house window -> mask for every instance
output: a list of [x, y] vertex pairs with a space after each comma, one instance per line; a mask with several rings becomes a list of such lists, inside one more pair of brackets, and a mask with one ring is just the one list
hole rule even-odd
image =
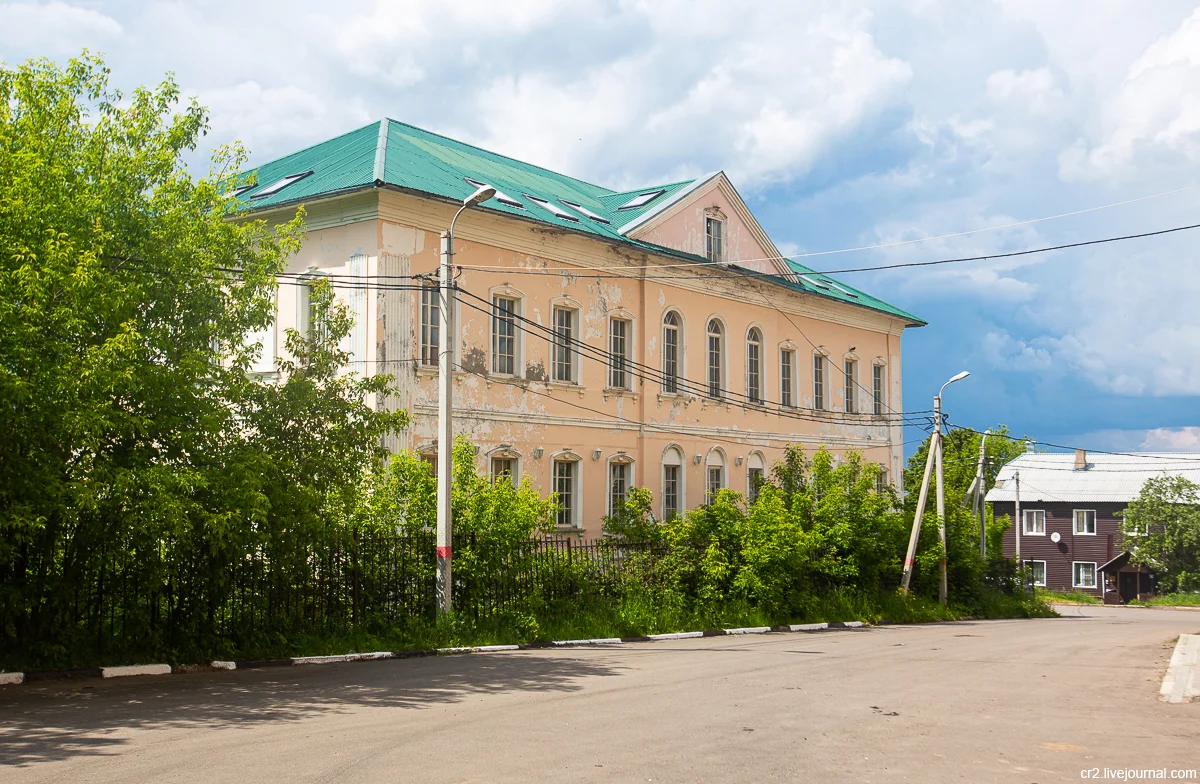
[[574, 353], [573, 345], [575, 330], [575, 311], [567, 308], [555, 308], [553, 314], [554, 318], [552, 352], [553, 380], [563, 382], [576, 382], [574, 371]]
[[303, 281], [303, 285], [298, 287], [297, 308], [297, 331], [306, 339], [312, 341], [319, 341], [325, 336], [320, 322], [316, 299], [314, 296], [315, 278], [322, 274], [310, 270], [310, 274]]
[[1074, 532], [1077, 535], [1094, 535], [1097, 533], [1096, 528], [1096, 512], [1092, 510], [1073, 510]]
[[873, 414], [881, 416], [884, 412], [884, 365], [874, 365], [872, 369], [872, 390]]
[[855, 392], [856, 380], [857, 362], [853, 360], [846, 360], [844, 364], [844, 389], [845, 409], [847, 413], [855, 413], [857, 409], [856, 404], [856, 396]]
[[626, 462], [614, 462], [609, 463], [609, 515], [615, 515], [623, 508], [628, 491], [629, 482], [630, 464]]
[[613, 318], [610, 321], [610, 372], [609, 387], [616, 389], [629, 389], [629, 370], [629, 320]]
[[438, 288], [430, 283], [421, 287], [420, 357], [420, 364], [427, 366], [437, 366], [439, 362], [440, 340], [440, 300]]
[[1044, 510], [1023, 510], [1023, 527], [1022, 531], [1023, 535], [1045, 535], [1046, 531], [1046, 514]]
[[553, 482], [558, 504], [556, 520], [557, 525], [561, 527], [577, 527], [578, 495], [577, 489], [578, 471], [578, 461], [565, 459], [554, 460], [553, 467]]
[[780, 401], [783, 406], [790, 407], [794, 406], [793, 398], [794, 356], [794, 351], [785, 349], [781, 353], [780, 380], [781, 378], [781, 396]]
[[723, 233], [723, 221], [713, 217], [706, 217], [706, 256], [709, 261], [716, 262], [720, 262], [724, 261]]
[[881, 494], [885, 492], [886, 488], [889, 487], [889, 476], [887, 468], [880, 465], [876, 477], [876, 492]]
[[707, 335], [708, 341], [707, 364], [707, 390], [709, 398], [720, 399], [723, 395], [722, 383], [723, 377], [723, 331], [720, 322], [715, 319], [711, 319], [708, 324]]
[[1095, 562], [1073, 562], [1072, 567], [1073, 571], [1072, 586], [1079, 588], [1097, 588], [1096, 572], [1097, 566]]
[[747, 335], [747, 397], [751, 403], [761, 403], [763, 398], [762, 391], [762, 369], [761, 365], [762, 347], [762, 333], [756, 328], [751, 328]]
[[515, 486], [517, 482], [517, 462], [516, 458], [510, 457], [493, 457], [491, 461], [491, 475], [493, 482], [504, 480], [509, 482]]
[[1042, 587], [1046, 586], [1046, 561], [1027, 560], [1023, 563], [1028, 570], [1034, 586]]
[[421, 462], [428, 466], [431, 473], [435, 478], [438, 474], [438, 456], [436, 451], [420, 452], [420, 458]]
[[682, 453], [677, 448], [671, 447], [664, 455], [663, 463], [662, 512], [664, 520], [680, 514], [681, 509], [681, 501], [683, 490], [683, 472], [684, 458]]
[[747, 459], [747, 497], [751, 503], [757, 500], [760, 488], [765, 481], [765, 461], [763, 456], [757, 452], [752, 452]]
[[492, 370], [496, 374], [515, 375], [517, 362], [516, 333], [517, 299], [495, 295], [493, 302], [492, 349], [493, 353]]
[[663, 325], [663, 387], [665, 392], [673, 394], [678, 391], [680, 335], [680, 318], [673, 310], [665, 315]]
[[725, 462], [723, 453], [719, 450], [713, 449], [709, 454], [706, 463], [706, 503], [711, 503], [718, 491], [726, 486], [725, 477]]
[[825, 407], [824, 369], [825, 359], [821, 354], [815, 354], [813, 366], [813, 408], [817, 410], [823, 410]]

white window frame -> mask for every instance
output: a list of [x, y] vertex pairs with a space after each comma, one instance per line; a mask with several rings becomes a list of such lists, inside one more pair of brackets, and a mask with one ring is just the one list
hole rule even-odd
[[890, 486], [888, 468], [882, 464], [878, 464], [878, 470], [876, 478], [876, 493], [883, 493], [886, 488]]
[[[785, 345], [780, 348], [780, 388], [781, 394], [780, 401], [781, 407], [792, 408], [796, 407], [797, 391], [797, 367], [796, 363], [797, 353], [793, 347]], [[784, 373], [785, 361], [785, 356], [788, 360], [787, 365], [789, 372]]]
[[[607, 388], [615, 390], [632, 391], [634, 370], [633, 365], [634, 325], [633, 320], [629, 315], [622, 312], [608, 315], [608, 341], [607, 349], [609, 357]], [[622, 339], [622, 351], [618, 352], [616, 331], [614, 327], [618, 323], [623, 324], [625, 333]]]
[[[1096, 562], [1092, 562], [1072, 561], [1072, 587], [1076, 588], [1097, 589], [1099, 581]], [[1092, 584], [1088, 585], [1077, 581], [1078, 571], [1077, 567], [1090, 565], [1092, 568]]]
[[608, 459], [606, 469], [606, 502], [607, 514], [611, 516], [617, 513], [618, 509], [614, 501], [614, 470], [618, 467], [624, 467], [624, 489], [622, 495], [622, 502], [628, 498], [629, 491], [636, 486], [634, 477], [635, 473], [633, 459], [625, 455], [614, 455]]
[[[747, 455], [746, 464], [746, 497], [749, 502], [753, 503], [757, 498], [757, 493], [755, 489], [753, 480], [754, 476], [754, 472], [759, 472], [764, 482], [767, 480], [767, 463], [765, 455], [760, 450], [753, 450]], [[757, 466], [753, 465], [756, 459], [761, 464]]]
[[[706, 397], [713, 400], [721, 400], [725, 399], [727, 356], [727, 340], [728, 330], [722, 320], [715, 316], [711, 316], [706, 320], [705, 359], [705, 365], [704, 388]], [[714, 336], [716, 340], [716, 352], [717, 362], [715, 370], [716, 384], [714, 389], [714, 369], [712, 359], [713, 352], [712, 343]], [[712, 329], [713, 324], [717, 325], [718, 329], [715, 335]]]
[[[1072, 528], [1074, 535], [1083, 536], [1093, 536], [1097, 535], [1098, 529], [1098, 524], [1096, 511], [1091, 509], [1073, 509], [1072, 514]], [[1079, 527], [1080, 513], [1091, 515], [1091, 531], [1081, 530]]]
[[[580, 355], [577, 347], [579, 339], [580, 309], [572, 304], [565, 302], [553, 302], [551, 308], [551, 319], [550, 372], [549, 376], [551, 380], [560, 383], [581, 385], [580, 370]], [[567, 313], [569, 318], [568, 333], [564, 339], [560, 334], [559, 313]], [[561, 352], [567, 353], [567, 378], [562, 377], [559, 358]]]
[[583, 487], [582, 474], [584, 462], [580, 456], [569, 450], [565, 450], [551, 455], [550, 464], [551, 468], [550, 483], [551, 492], [558, 493], [558, 482], [557, 465], [561, 463], [569, 463], [574, 464], [571, 480], [572, 485], [571, 490], [570, 506], [566, 509], [569, 518], [567, 522], [560, 522], [559, 512], [556, 512], [555, 525], [558, 530], [582, 530]]
[[[524, 365], [524, 339], [525, 331], [520, 323], [523, 317], [523, 295], [506, 288], [490, 291], [489, 338], [489, 371], [491, 375], [521, 378]], [[513, 301], [513, 310], [511, 315], [513, 331], [512, 372], [498, 370], [499, 351], [499, 337], [497, 330], [500, 319], [497, 300], [502, 298]]]
[[[663, 452], [661, 463], [661, 486], [660, 499], [662, 507], [662, 519], [667, 520], [671, 513], [682, 515], [686, 510], [686, 476], [687, 456], [683, 449], [676, 444], [670, 444]], [[674, 510], [669, 509], [667, 505], [666, 480], [666, 471], [669, 466], [677, 468], [676, 504]], [[672, 463], [667, 462], [673, 452], [678, 462]]]
[[812, 365], [813, 393], [813, 409], [820, 411], [826, 410], [828, 400], [826, 374], [827, 356], [821, 352], [814, 352]]
[[[753, 324], [746, 332], [745, 345], [746, 376], [745, 381], [747, 402], [753, 405], [763, 405], [765, 401], [765, 377], [764, 348], [765, 342], [762, 328]], [[757, 367], [752, 370], [752, 361]], [[752, 373], [757, 376], [757, 378], [752, 378]], [[756, 352], [757, 357], [751, 356]]]
[[[1022, 536], [1046, 536], [1046, 528], [1047, 516], [1045, 510], [1041, 509], [1022, 509]], [[1030, 530], [1029, 522], [1032, 518], [1031, 516], [1041, 514], [1041, 531]]]
[[[716, 494], [716, 490], [728, 488], [728, 456], [719, 448], [715, 447], [709, 450], [704, 463], [705, 503], [711, 503]], [[719, 468], [720, 472], [719, 484], [715, 490], [710, 485], [710, 469]], [[712, 455], [720, 455], [721, 462], [720, 466], [712, 465]]]
[[[661, 324], [662, 334], [662, 360], [663, 378], [662, 391], [666, 394], [679, 394], [681, 381], [684, 377], [683, 359], [684, 351], [684, 320], [679, 311], [672, 309], [664, 312]], [[667, 339], [668, 329], [674, 332], [675, 341], [674, 374], [668, 371], [667, 360]], [[669, 317], [674, 317], [676, 324], [667, 324]]]
[[886, 365], [880, 361], [872, 364], [872, 413], [877, 416], [883, 415], [887, 408]]
[[844, 357], [843, 364], [844, 408], [846, 413], [854, 414], [859, 412], [857, 386], [858, 360], [852, 357]]
[[496, 470], [496, 461], [511, 461], [512, 465], [512, 469], [509, 475], [509, 479], [514, 487], [518, 487], [520, 483], [521, 463], [519, 456], [514, 453], [507, 451], [499, 451], [489, 455], [489, 476], [493, 484], [499, 477]]
[[[1047, 583], [1047, 562], [1043, 560], [1024, 560], [1023, 562], [1025, 566], [1029, 567], [1035, 564], [1041, 564], [1042, 577], [1040, 583], [1034, 576], [1033, 585], [1037, 587], [1046, 587]], [[1031, 576], [1033, 573], [1031, 569]]]
[[[418, 350], [418, 364], [422, 367], [439, 367], [441, 322], [440, 318], [441, 296], [438, 284], [422, 283], [418, 305], [420, 314]], [[427, 342], [427, 338], [433, 338], [432, 343]]]
[[721, 263], [725, 262], [725, 238], [724, 234], [725, 220], [715, 215], [709, 214], [705, 218], [706, 257], [710, 262]]

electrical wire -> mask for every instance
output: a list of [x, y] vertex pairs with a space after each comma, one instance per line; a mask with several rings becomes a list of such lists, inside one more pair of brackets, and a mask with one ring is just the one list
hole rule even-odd
[[[1098, 454], [1132, 457], [1143, 459], [1153, 459], [1166, 460], [1178, 463], [1190, 463], [1200, 467], [1200, 456], [1195, 458], [1177, 457], [1161, 454], [1110, 451], [1058, 444], [1042, 441], [1033, 441], [1040, 446], [1070, 450], [1081, 450]], [[994, 438], [1001, 438], [1016, 442], [1028, 443], [1029, 439], [997, 433], [989, 433], [988, 436]], [[947, 421], [947, 427], [954, 429], [982, 435], [982, 432], [969, 427], [952, 424]]]

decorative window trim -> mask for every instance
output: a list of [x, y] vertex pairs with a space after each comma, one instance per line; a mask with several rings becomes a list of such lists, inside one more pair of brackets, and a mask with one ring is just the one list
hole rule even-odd
[[[637, 337], [636, 320], [631, 312], [619, 307], [607, 313], [605, 319], [605, 353], [610, 356], [606, 370], [605, 389], [611, 392], [634, 392], [635, 383], [641, 375], [636, 366], [639, 361], [637, 357]], [[624, 385], [620, 386], [613, 383], [615, 379], [615, 370], [612, 359], [613, 349], [613, 321], [621, 321], [626, 323]]]
[[[744, 371], [745, 401], [748, 405], [761, 406], [766, 404], [767, 400], [768, 379], [766, 350], [767, 342], [764, 329], [761, 324], [754, 322], [746, 328], [744, 340], [745, 349], [744, 354]], [[758, 342], [758, 377], [757, 400], [753, 399], [750, 376], [750, 358], [751, 336], [757, 330]]]
[[[871, 409], [873, 415], [878, 416], [886, 414], [889, 408], [888, 399], [888, 365], [882, 358], [877, 358], [871, 363], [872, 373]], [[875, 383], [877, 370], [879, 372], [880, 384], [879, 395], [876, 394]]]
[[679, 459], [678, 468], [678, 485], [676, 491], [676, 513], [681, 515], [687, 511], [686, 497], [688, 455], [681, 445], [675, 442], [670, 442], [663, 450], [660, 456], [660, 491], [659, 495], [661, 507], [662, 519], [667, 519], [669, 515], [666, 505], [666, 495], [665, 491], [667, 458], [671, 452], [675, 452]]
[[[523, 292], [507, 284], [491, 287], [488, 291], [489, 312], [487, 318], [488, 374], [508, 378], [523, 378], [526, 353], [526, 331], [521, 321], [527, 317], [525, 305], [525, 296]], [[513, 373], [505, 373], [496, 371], [495, 301], [495, 297], [503, 297], [515, 300], [516, 306], [514, 317], [514, 342]]]
[[[728, 387], [729, 345], [729, 329], [724, 319], [716, 314], [712, 314], [705, 318], [704, 361], [704, 370], [703, 385], [704, 395], [708, 400], [722, 401], [726, 400]], [[710, 348], [709, 343], [711, 335], [710, 324], [715, 321], [720, 326], [719, 345], [718, 370], [719, 383], [718, 387], [720, 394], [715, 396], [711, 394], [712, 381], [711, 376]]]
[[[705, 210], [704, 226], [705, 248], [704, 256], [710, 263], [723, 264], [728, 263], [728, 254], [727, 250], [728, 242], [728, 220], [718, 208], [710, 208]], [[716, 232], [711, 231], [713, 226], [720, 227]]]
[[573, 386], [582, 386], [582, 364], [580, 360], [582, 315], [583, 311], [580, 302], [564, 295], [550, 299], [550, 328], [552, 332], [557, 329], [557, 311], [562, 310], [571, 311], [573, 315], [571, 349], [571, 381], [558, 378], [558, 366], [556, 352], [556, 339], [552, 336], [548, 339], [549, 351], [547, 377], [551, 383]]
[[[752, 471], [761, 470], [763, 480], [766, 481], [768, 474], [768, 465], [766, 456], [760, 449], [752, 449], [747, 454], [745, 463], [746, 467], [746, 499], [752, 502], [757, 496], [752, 483]], [[757, 458], [761, 463], [761, 467], [752, 466], [753, 458]]]
[[709, 449], [705, 456], [704, 463], [704, 475], [705, 503], [710, 503], [714, 494], [709, 485], [710, 469], [717, 467], [711, 464], [713, 455], [716, 454], [721, 456], [721, 477], [720, 484], [718, 489], [728, 489], [728, 476], [729, 461], [727, 453], [722, 448], [714, 446]]
[[569, 449], [553, 452], [549, 457], [550, 475], [549, 479], [551, 492], [557, 492], [557, 483], [555, 471], [556, 464], [560, 462], [570, 462], [576, 465], [573, 478], [573, 504], [570, 512], [572, 519], [568, 524], [559, 524], [556, 517], [556, 529], [562, 531], [583, 530], [582, 519], [584, 484], [582, 476], [584, 461], [582, 456]]
[[[829, 364], [830, 356], [828, 351], [822, 347], [818, 347], [811, 353], [810, 366], [813, 410], [820, 411], [828, 411], [830, 402], [829, 377]], [[816, 371], [818, 357], [821, 363], [820, 396], [817, 392], [818, 383]]]
[[633, 457], [625, 453], [618, 452], [605, 459], [605, 502], [608, 515], [612, 515], [617, 511], [613, 508], [612, 485], [612, 466], [617, 465], [627, 466], [626, 483], [624, 497], [628, 498], [629, 491], [637, 486], [636, 481], [636, 464]]
[[[843, 357], [841, 370], [843, 398], [843, 406], [845, 413], [854, 414], [862, 413], [859, 404], [859, 392], [860, 385], [858, 377], [860, 368], [860, 363], [856, 355], [847, 352]], [[846, 371], [849, 364], [851, 371]]]
[[661, 370], [665, 380], [666, 372], [666, 322], [668, 315], [673, 314], [679, 323], [675, 328], [677, 333], [676, 362], [676, 390], [668, 391], [664, 384], [660, 384], [661, 394], [670, 395], [684, 395], [688, 387], [686, 363], [687, 329], [687, 321], [681, 310], [677, 307], [669, 307], [663, 311], [660, 322]]

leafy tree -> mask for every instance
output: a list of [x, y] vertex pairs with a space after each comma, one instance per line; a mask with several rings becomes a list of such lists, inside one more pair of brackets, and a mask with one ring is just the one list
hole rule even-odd
[[[956, 428], [943, 435], [943, 472], [947, 498], [954, 497], [956, 503], [961, 501], [971, 486], [977, 467], [981, 434], [970, 430]], [[993, 487], [1000, 469], [1025, 451], [1024, 442], [1012, 438], [1006, 425], [998, 425], [992, 428], [986, 443], [984, 468], [985, 492]], [[914, 503], [919, 493], [932, 436], [930, 434], [907, 462], [904, 480], [906, 497]]]
[[1126, 507], [1123, 522], [1123, 531], [1136, 563], [1151, 567], [1159, 576], [1160, 585], [1165, 591], [1200, 592], [1200, 486], [1181, 476], [1161, 476], [1148, 479], [1138, 497]]

